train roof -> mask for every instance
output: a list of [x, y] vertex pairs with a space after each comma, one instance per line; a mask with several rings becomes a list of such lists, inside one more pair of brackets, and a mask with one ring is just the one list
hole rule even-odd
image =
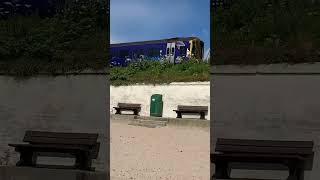
[[120, 43], [115, 44], [111, 44], [110, 47], [121, 47], [131, 45], [140, 45], [149, 44], [164, 43], [176, 41], [183, 41], [194, 40], [194, 39], [202, 41], [199, 38], [195, 37], [178, 37], [176, 38], [172, 38], [156, 40], [142, 41], [136, 42]]

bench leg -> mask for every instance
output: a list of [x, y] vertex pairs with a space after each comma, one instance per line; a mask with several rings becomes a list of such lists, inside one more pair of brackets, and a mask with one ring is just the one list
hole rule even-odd
[[31, 151], [23, 151], [21, 152], [20, 153], [20, 159], [16, 164], [16, 166], [29, 166], [34, 167], [36, 164], [36, 158], [35, 154]]
[[120, 109], [116, 109], [116, 113], [114, 114], [121, 114], [121, 110]]
[[215, 166], [216, 164], [215, 169], [215, 171], [214, 178], [219, 179], [230, 179], [230, 173], [231, 169], [229, 167], [227, 162], [221, 162], [217, 163], [216, 161]]
[[300, 164], [293, 163], [288, 165], [289, 171], [289, 175], [287, 179], [288, 180], [303, 180], [304, 178], [304, 172], [303, 168], [301, 168]]
[[179, 112], [177, 112], [177, 118], [182, 118], [182, 114]]
[[89, 180], [88, 174], [84, 172], [78, 172], [80, 173], [76, 173], [76, 180]]
[[205, 119], [205, 113], [200, 113], [200, 119]]
[[138, 110], [132, 110], [134, 111], [134, 115], [138, 115]]
[[304, 171], [302, 169], [298, 168], [290, 168], [289, 171], [289, 175], [287, 179], [288, 180], [303, 180], [304, 178]]
[[75, 167], [76, 169], [85, 170], [91, 170], [92, 160], [90, 154], [87, 152], [80, 152], [75, 155], [76, 157]]

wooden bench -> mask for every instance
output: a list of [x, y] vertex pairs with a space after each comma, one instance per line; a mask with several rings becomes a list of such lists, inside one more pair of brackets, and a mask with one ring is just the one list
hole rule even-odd
[[192, 106], [178, 105], [177, 108], [177, 110], [172, 110], [175, 111], [177, 114], [177, 118], [182, 118], [182, 114], [200, 114], [200, 119], [205, 119], [205, 116], [208, 112], [208, 106]]
[[115, 110], [116, 108], [116, 113], [114, 114], [121, 114], [121, 111], [133, 111], [134, 115], [138, 115], [141, 110], [141, 104], [124, 103], [118, 103], [118, 106], [117, 107], [113, 107]]
[[[210, 155], [211, 162], [215, 164], [215, 173], [214, 178], [219, 179], [229, 179], [230, 177], [231, 169], [235, 169], [276, 170], [289, 170], [289, 175], [288, 179], [293, 180], [303, 180], [304, 176], [304, 171], [313, 169], [312, 168], [314, 151], [313, 153], [313, 141], [282, 141], [260, 140], [220, 139], [218, 139], [216, 143], [215, 153]], [[278, 164], [283, 166], [288, 168], [284, 169], [279, 166], [263, 166], [269, 164]], [[238, 163], [238, 166], [232, 167], [231, 163]]]
[[[96, 159], [98, 156], [100, 144], [101, 143], [97, 142], [98, 134], [80, 133], [67, 133], [53, 132], [31, 131], [26, 131], [23, 141], [26, 144], [9, 144], [9, 146], [15, 147], [15, 151], [20, 153], [20, 159], [16, 165], [19, 166], [44, 167], [53, 168], [68, 168], [84, 170], [95, 170], [91, 167], [92, 163], [92, 159]], [[76, 160], [75, 165], [70, 167], [66, 166], [44, 165], [40, 165], [36, 164], [37, 156], [58, 157], [74, 157]]]

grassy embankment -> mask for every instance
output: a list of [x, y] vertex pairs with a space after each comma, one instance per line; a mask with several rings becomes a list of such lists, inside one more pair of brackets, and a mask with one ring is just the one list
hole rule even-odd
[[206, 81], [210, 81], [210, 67], [208, 63], [191, 61], [180, 64], [173, 65], [169, 63], [151, 62], [145, 61], [147, 62], [143, 62], [129, 65], [128, 67], [117, 67], [111, 68], [110, 72], [110, 76], [111, 84], [116, 86], [121, 85], [127, 85], [139, 83], [150, 84], [161, 84], [175, 82], [183, 82]]
[[233, 1], [229, 9], [222, 9], [220, 8], [215, 11], [211, 12], [211, 40], [213, 52], [211, 53], [213, 56], [211, 62], [213, 64], [251, 64], [292, 63], [305, 63], [320, 62], [320, 1], [304, 0], [296, 0], [292, 1], [286, 0], [238, 0]]

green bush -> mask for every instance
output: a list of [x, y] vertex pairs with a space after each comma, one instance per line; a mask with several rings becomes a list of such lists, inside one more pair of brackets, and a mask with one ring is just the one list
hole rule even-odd
[[179, 64], [174, 65], [167, 62], [147, 61], [132, 63], [127, 67], [115, 67], [111, 68], [110, 75], [111, 85], [123, 85], [139, 83], [154, 84], [158, 84], [176, 82], [204, 81], [209, 81], [209, 75], [210, 73], [209, 68], [209, 64], [201, 61], [197, 62], [196, 60], [192, 60]]
[[285, 0], [238, 0], [233, 2], [230, 8], [225, 10], [219, 9], [211, 13], [211, 26], [213, 50], [211, 63], [216, 64], [258, 64], [281, 63], [300, 63], [320, 61], [320, 30], [320, 5], [319, 1], [313, 2], [310, 0], [297, 0], [293, 1]]
[[95, 69], [103, 69], [108, 66], [107, 57], [109, 39], [107, 30], [109, 25], [107, 10], [106, 1], [103, 1], [103, 7], [95, 0], [80, 0], [77, 4], [73, 4], [62, 13], [56, 15], [52, 18], [40, 18], [36, 15], [27, 17], [16, 17], [6, 20], [0, 20], [0, 71], [4, 72], [8, 72], [24, 76], [37, 74], [41, 71], [52, 73], [74, 70]]

